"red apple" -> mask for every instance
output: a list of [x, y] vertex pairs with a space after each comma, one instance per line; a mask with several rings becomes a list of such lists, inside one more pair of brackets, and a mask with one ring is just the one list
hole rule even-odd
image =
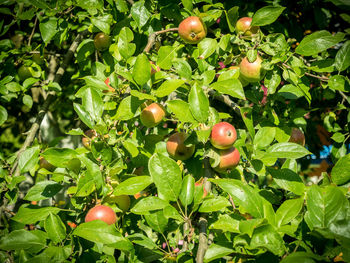
[[185, 19], [179, 24], [178, 31], [181, 38], [186, 42], [191, 44], [195, 44], [200, 42], [200, 41], [206, 37], [207, 32], [206, 27], [201, 18], [194, 16], [190, 16]]
[[85, 222], [89, 222], [95, 220], [101, 220], [105, 222], [110, 225], [115, 224], [117, 220], [117, 218], [116, 214], [113, 210], [113, 209], [107, 206], [103, 205], [98, 205], [89, 210], [85, 218]]
[[289, 140], [289, 142], [291, 142], [299, 144], [303, 146], [305, 145], [305, 136], [304, 134], [300, 129], [293, 127], [291, 132], [291, 136]]
[[244, 80], [248, 82], [259, 82], [260, 80], [263, 76], [261, 67], [262, 59], [259, 55], [258, 55], [255, 61], [251, 63], [248, 60], [246, 56], [241, 62], [239, 66], [240, 68], [240, 77]]
[[188, 136], [184, 133], [175, 133], [170, 136], [166, 144], [167, 151], [169, 155], [173, 158], [177, 160], [186, 160], [190, 158], [193, 154], [195, 150], [195, 146], [194, 145], [190, 146], [186, 146], [184, 143], [187, 137]]
[[237, 138], [237, 135], [236, 130], [233, 125], [230, 124], [226, 122], [222, 122], [215, 124], [212, 129], [210, 139], [211, 143], [215, 148], [220, 149], [227, 149], [233, 146], [233, 145]]
[[220, 150], [219, 152], [220, 158], [220, 162], [218, 166], [214, 167], [215, 170], [219, 172], [223, 172], [227, 170], [235, 168], [238, 164], [240, 160], [240, 154], [236, 147], [231, 147], [231, 148], [224, 150]]
[[140, 118], [143, 125], [149, 128], [154, 127], [160, 123], [165, 116], [165, 111], [161, 105], [157, 103], [153, 103], [143, 109], [140, 115]]
[[239, 19], [236, 24], [236, 29], [238, 33], [241, 33], [246, 36], [250, 36], [255, 34], [258, 32], [259, 28], [258, 26], [253, 26], [251, 27], [252, 18], [250, 17], [243, 17]]

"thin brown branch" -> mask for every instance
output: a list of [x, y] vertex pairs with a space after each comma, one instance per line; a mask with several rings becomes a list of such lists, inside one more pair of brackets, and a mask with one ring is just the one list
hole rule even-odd
[[[315, 78], [316, 78], [322, 81], [328, 81], [329, 79], [328, 77], [315, 75], [311, 73], [306, 72], [305, 75]], [[288, 64], [284, 63], [282, 63], [283, 66], [289, 69], [292, 69]]]
[[347, 96], [341, 91], [339, 91], [339, 92], [345, 101], [346, 100], [350, 105], [350, 101], [348, 97], [349, 96]]
[[33, 36], [35, 32], [36, 27], [38, 20], [37, 16], [36, 15], [35, 19], [32, 31], [30, 36], [29, 37], [27, 46], [30, 46], [31, 45], [31, 41]]
[[149, 53], [149, 52], [153, 46], [156, 40], [156, 37], [161, 34], [169, 32], [178, 31], [178, 28], [172, 28], [168, 29], [157, 31], [151, 34], [148, 39], [148, 42], [145, 48], [144, 47], [144, 52]]
[[[20, 149], [17, 154], [17, 157], [12, 169], [11, 174], [12, 175], [14, 171], [14, 176], [18, 176], [20, 174], [20, 170], [18, 166], [18, 161], [22, 152], [26, 150], [32, 143], [40, 127], [42, 121], [49, 107], [54, 100], [56, 96], [55, 92], [51, 91], [47, 95], [47, 97], [44, 102], [37, 116], [35, 121], [32, 125], [29, 131], [25, 141]], [[61, 65], [58, 69], [55, 76], [53, 81], [59, 83], [67, 67], [72, 59], [75, 52], [78, 46], [84, 37], [89, 31], [85, 31], [78, 34], [71, 45], [65, 56], [63, 61]]]
[[[199, 220], [199, 244], [197, 253], [196, 258], [196, 262], [199, 263], [203, 263], [204, 261], [204, 256], [206, 252], [208, 247], [207, 228], [208, 226], [207, 215], [206, 213], [202, 213]], [[210, 165], [209, 159], [207, 156], [204, 160], [204, 165], [205, 173], [203, 183], [205, 190], [209, 193], [211, 190], [211, 182], [207, 179], [213, 177], [213, 171]]]

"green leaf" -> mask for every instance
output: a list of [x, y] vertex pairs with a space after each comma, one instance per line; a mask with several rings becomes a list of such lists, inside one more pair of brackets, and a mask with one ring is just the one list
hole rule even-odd
[[151, 177], [157, 188], [159, 196], [162, 199], [172, 201], [176, 201], [180, 193], [181, 189], [181, 183], [182, 181], [180, 168], [176, 162], [168, 157], [161, 154], [155, 153], [149, 160], [148, 166]]
[[209, 114], [209, 100], [208, 98], [201, 87], [200, 87], [196, 85], [191, 88], [188, 98], [188, 100], [191, 112], [194, 118], [198, 121], [204, 123], [207, 121]]
[[168, 70], [171, 69], [172, 63], [172, 61], [176, 58], [177, 54], [176, 52], [176, 48], [175, 48], [171, 46], [161, 46], [159, 50], [158, 51], [158, 56], [157, 65], [162, 69]]
[[72, 159], [77, 158], [78, 155], [77, 152], [71, 149], [67, 148], [48, 148], [44, 153], [43, 151], [42, 155], [48, 162], [57, 167], [59, 167], [66, 168], [68, 164]]
[[161, 84], [161, 86], [156, 90], [154, 90], [153, 94], [158, 97], [163, 97], [167, 96], [178, 88], [182, 85], [184, 84], [184, 80], [178, 79], [169, 79], [171, 80], [167, 80]]
[[23, 224], [33, 224], [46, 219], [49, 214], [52, 213], [57, 214], [60, 210], [59, 208], [55, 207], [42, 207], [42, 208], [35, 206], [22, 205], [19, 209], [15, 216], [11, 218], [13, 220]]
[[250, 246], [253, 248], [264, 248], [276, 255], [281, 256], [284, 254], [285, 250], [284, 242], [282, 238], [274, 228], [270, 225], [264, 225], [255, 229], [251, 240]]
[[173, 206], [172, 205], [168, 205], [163, 209], [164, 215], [165, 217], [169, 219], [170, 218], [174, 219], [178, 221], [182, 222], [183, 220], [182, 216], [180, 215], [178, 210]]
[[202, 203], [198, 211], [200, 212], [207, 213], [223, 210], [225, 208], [231, 205], [229, 201], [224, 197], [220, 196], [215, 196], [217, 197], [209, 198], [205, 198]]
[[277, 143], [269, 147], [266, 152], [266, 156], [270, 158], [285, 158], [296, 159], [301, 158], [309, 154], [311, 154], [306, 148], [296, 143], [283, 142], [281, 143]]
[[315, 263], [316, 261], [320, 261], [325, 260], [321, 256], [313, 254], [310, 252], [298, 251], [290, 254], [281, 261], [279, 262], [284, 263], [294, 263], [296, 262], [301, 263]]
[[40, 22], [39, 27], [41, 35], [42, 38], [46, 45], [47, 45], [56, 34], [58, 32], [57, 25], [57, 18], [51, 16], [49, 19], [44, 19], [44, 20]]
[[136, 22], [138, 27], [141, 29], [147, 22], [151, 16], [151, 14], [147, 9], [145, 6], [145, 1], [141, 0], [143, 1], [138, 1], [132, 5], [131, 10], [131, 14], [133, 18]]
[[37, 183], [32, 187], [30, 188], [25, 197], [24, 200], [35, 201], [44, 200], [52, 197], [58, 193], [63, 187], [63, 186], [53, 181], [42, 181]]
[[113, 18], [111, 14], [104, 14], [106, 15], [96, 17], [92, 17], [91, 20], [92, 24], [103, 32], [108, 35], [110, 34], [110, 25], [112, 24], [113, 20]]
[[305, 220], [310, 229], [312, 230], [315, 228], [325, 228], [337, 220], [341, 220], [345, 218], [346, 214], [346, 207], [348, 202], [341, 189], [331, 185], [322, 188], [316, 185], [312, 185], [307, 193], [306, 204], [307, 202], [307, 211], [305, 215]]
[[156, 97], [152, 96], [152, 95], [140, 92], [136, 90], [131, 90], [130, 93], [132, 96], [136, 97], [140, 100], [150, 100], [155, 101], [156, 99]]
[[28, 95], [24, 95], [23, 98], [23, 104], [29, 107], [30, 108], [32, 107], [33, 103], [32, 97]]
[[343, 45], [338, 51], [335, 58], [335, 64], [336, 68], [340, 71], [342, 71], [346, 69], [350, 66], [350, 41], [346, 41]]
[[179, 121], [184, 122], [189, 122], [193, 123], [196, 122], [192, 115], [191, 110], [190, 112], [190, 107], [188, 103], [182, 100], [170, 100], [172, 101], [167, 101], [167, 105], [170, 110], [175, 116]]
[[151, 78], [151, 66], [150, 62], [147, 57], [143, 52], [142, 54], [138, 55], [135, 62], [132, 74], [133, 78], [136, 82], [137, 83], [142, 86], [143, 85]]
[[153, 196], [149, 196], [149, 197], [142, 198], [135, 206], [130, 209], [131, 212], [137, 214], [149, 214], [148, 212], [152, 211], [153, 210], [159, 210], [165, 208], [167, 205], [168, 207], [168, 202], [165, 201], [157, 197]]
[[267, 168], [268, 171], [272, 176], [277, 185], [281, 188], [292, 192], [298, 195], [303, 195], [305, 190], [305, 186], [300, 176], [293, 171], [289, 169], [285, 168], [281, 169]]
[[55, 243], [58, 243], [62, 241], [66, 236], [66, 228], [60, 217], [58, 215], [50, 213], [48, 217], [46, 219], [44, 223], [44, 227], [46, 232], [48, 233], [48, 237]]
[[193, 5], [191, 0], [181, 0], [182, 4], [183, 4], [184, 8], [189, 9], [187, 10], [192, 11], [193, 7]]
[[217, 41], [214, 39], [208, 38], [204, 38], [206, 39], [201, 40], [198, 45], [199, 53], [199, 59], [205, 59], [207, 58], [214, 53], [217, 47]]
[[19, 158], [18, 164], [20, 169], [21, 173], [27, 172], [33, 169], [35, 165], [36, 165], [38, 161], [38, 157], [40, 152], [40, 146], [33, 146], [35, 147], [28, 148], [23, 152], [21, 154]]
[[264, 26], [272, 23], [277, 20], [277, 19], [281, 14], [284, 11], [285, 7], [265, 6], [257, 11], [253, 16], [252, 18], [252, 22], [251, 26]]
[[218, 220], [211, 224], [209, 228], [212, 229], [216, 229], [221, 230], [225, 232], [227, 232], [240, 233], [239, 228], [239, 223], [240, 221], [231, 217], [230, 215], [226, 214], [220, 214]]
[[281, 77], [278, 71], [268, 71], [266, 74], [264, 81], [264, 85], [268, 88], [268, 94], [273, 94], [276, 92], [277, 88], [279, 85], [281, 81]]
[[277, 210], [276, 213], [277, 227], [287, 224], [292, 221], [295, 217], [297, 217], [301, 210], [303, 206], [304, 200], [304, 198], [299, 198], [295, 199], [290, 199], [283, 202]]
[[72, 235], [78, 236], [95, 243], [99, 243], [104, 244], [110, 247], [124, 251], [129, 251], [133, 250], [132, 244], [127, 238], [123, 237], [121, 233], [117, 231], [114, 225], [109, 225], [103, 221], [99, 220], [94, 220], [89, 222], [80, 224], [74, 231]]
[[3, 107], [0, 105], [0, 126], [7, 120], [8, 116], [7, 110]]
[[168, 220], [164, 215], [163, 210], [158, 210], [144, 216], [148, 225], [154, 230], [157, 232], [162, 233], [164, 232], [168, 224]]
[[151, 184], [152, 184], [152, 180], [150, 176], [137, 176], [128, 179], [120, 183], [116, 188], [114, 192], [114, 195], [133, 195], [143, 190]]
[[219, 81], [214, 83], [210, 85], [210, 88], [214, 89], [221, 93], [229, 95], [233, 97], [245, 100], [246, 99], [245, 96], [243, 88], [241, 82], [237, 79], [226, 79], [228, 80]]
[[188, 80], [191, 80], [192, 74], [192, 69], [190, 65], [187, 61], [180, 59], [173, 59], [172, 63], [178, 75], [182, 78], [184, 78]]
[[[30, 251], [34, 253], [38, 252], [46, 246], [46, 239], [43, 231], [36, 230], [32, 231], [28, 231], [23, 229], [19, 230], [15, 230], [11, 232], [11, 233], [4, 236], [0, 239], [0, 249], [7, 251], [12, 250], [26, 250]], [[39, 232], [43, 232], [42, 236]]]
[[81, 121], [86, 124], [89, 128], [93, 128], [94, 127], [94, 123], [89, 113], [85, 111], [84, 107], [82, 105], [75, 103], [73, 103], [73, 106], [75, 111], [78, 115]]
[[331, 47], [343, 40], [344, 36], [344, 33], [337, 33], [337, 34], [333, 36], [330, 32], [323, 30], [322, 31], [318, 31], [313, 33], [312, 34], [307, 36], [303, 39], [295, 50], [295, 52], [301, 55], [309, 56], [314, 55], [325, 50], [326, 50]]
[[157, 246], [153, 241], [153, 240], [144, 235], [139, 233], [134, 233], [136, 234], [128, 235], [128, 239], [132, 242], [139, 245], [152, 250], [157, 248]]
[[211, 262], [216, 259], [220, 259], [234, 252], [234, 251], [232, 248], [232, 244], [226, 244], [225, 242], [225, 245], [220, 243], [216, 243], [211, 244], [205, 253], [204, 258], [204, 262]]
[[334, 90], [345, 92], [347, 92], [347, 86], [349, 86], [348, 80], [343, 76], [341, 75], [334, 75], [330, 77], [328, 82], [329, 88], [333, 89]]
[[[97, 164], [89, 158], [84, 155], [80, 155], [79, 158], [81, 162], [85, 165], [86, 169], [86, 179], [87, 177], [89, 184], [90, 182], [95, 183], [96, 187], [98, 190], [102, 190], [105, 185], [104, 177], [102, 175], [99, 165]], [[77, 193], [78, 196], [79, 192], [79, 190]], [[79, 184], [81, 183], [79, 179]]]
[[127, 59], [133, 55], [136, 49], [136, 45], [134, 43], [130, 43], [134, 38], [133, 32], [127, 27], [123, 27], [120, 32], [119, 34], [117, 48], [118, 46], [118, 50], [122, 56], [126, 59]]
[[254, 145], [257, 149], [261, 149], [266, 147], [270, 145], [273, 141], [275, 137], [276, 129], [275, 127], [263, 127], [259, 129], [254, 138]]
[[84, 87], [83, 91], [81, 95], [82, 100], [82, 104], [86, 112], [88, 112], [91, 117], [91, 119], [97, 123], [100, 119], [102, 115], [104, 109], [103, 108], [103, 103], [102, 99], [100, 95], [94, 88], [90, 87]]
[[142, 103], [142, 101], [138, 100], [139, 99], [133, 96], [129, 96], [125, 98], [121, 101], [121, 102], [113, 119], [118, 120], [128, 120], [134, 117], [135, 114], [138, 108]]
[[234, 200], [235, 204], [241, 207], [248, 213], [257, 218], [264, 218], [264, 201], [262, 197], [250, 186], [244, 183], [239, 180], [231, 179], [211, 179], [211, 181], [216, 184], [226, 192], [230, 194]]
[[193, 200], [194, 194], [195, 179], [190, 175], [186, 175], [183, 180], [182, 182], [182, 186], [179, 198], [183, 206], [187, 206], [191, 204]]
[[230, 32], [234, 32], [235, 31], [236, 23], [238, 19], [239, 15], [239, 11], [238, 13], [239, 7], [237, 6], [235, 6], [233, 7], [227, 11], [225, 9], [225, 12], [227, 23], [229, 27]]
[[331, 173], [332, 177], [332, 181], [338, 185], [341, 185], [347, 183], [349, 180], [350, 182], [350, 154], [347, 154], [338, 160], [333, 168]]

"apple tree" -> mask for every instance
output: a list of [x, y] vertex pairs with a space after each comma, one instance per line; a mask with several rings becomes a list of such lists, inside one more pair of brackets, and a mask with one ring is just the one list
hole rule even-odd
[[[130, 0], [5, 0], [0, 2], [0, 234], [0, 262], [302, 262], [350, 262], [350, 180], [349, 127], [350, 5], [348, 1], [306, 1]], [[326, 159], [315, 168], [323, 149], [328, 150]]]

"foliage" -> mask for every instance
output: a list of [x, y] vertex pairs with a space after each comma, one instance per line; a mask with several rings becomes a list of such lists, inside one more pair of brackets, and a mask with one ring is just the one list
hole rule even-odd
[[[184, 262], [313, 262], [350, 261], [350, 221], [349, 188], [350, 182], [349, 125], [350, 119], [349, 104], [350, 28], [349, 3], [345, 1], [285, 1], [147, 0], [88, 0], [84, 1], [6, 0], [0, 3], [0, 162], [0, 201], [0, 262]], [[222, 121], [230, 122], [237, 130], [237, 140], [234, 145], [242, 156], [236, 169], [219, 172], [213, 169], [221, 160], [210, 142], [211, 127]], [[199, 16], [206, 26], [208, 35], [197, 44], [189, 44], [180, 38], [176, 28], [187, 16]], [[184, 143], [188, 147], [195, 146], [195, 153], [185, 161], [173, 160], [166, 150], [167, 138], [176, 132], [182, 132], [188, 135]], [[155, 127], [147, 128], [140, 121], [140, 111], [153, 102], [159, 103], [167, 113], [162, 122]], [[118, 221], [114, 226], [99, 220], [83, 222], [88, 210], [100, 203], [108, 205], [117, 213]], [[260, 55], [261, 59], [261, 81], [248, 83], [240, 78], [239, 64], [246, 55], [251, 63]], [[309, 163], [318, 156], [323, 145], [332, 146], [328, 167], [317, 179], [309, 177]], [[252, 25], [261, 27], [258, 33], [250, 36], [235, 32], [236, 21], [243, 16], [253, 17]], [[97, 50], [93, 39], [100, 31], [109, 36], [109, 48]], [[290, 141], [292, 128], [302, 129], [306, 138], [306, 147]], [[130, 195], [130, 208], [126, 211], [110, 200], [119, 195]], [[83, 133], [89, 129], [96, 130], [96, 136]], [[43, 158], [52, 166], [43, 165], [39, 158]], [[84, 137], [88, 142], [84, 147], [80, 141]]]

